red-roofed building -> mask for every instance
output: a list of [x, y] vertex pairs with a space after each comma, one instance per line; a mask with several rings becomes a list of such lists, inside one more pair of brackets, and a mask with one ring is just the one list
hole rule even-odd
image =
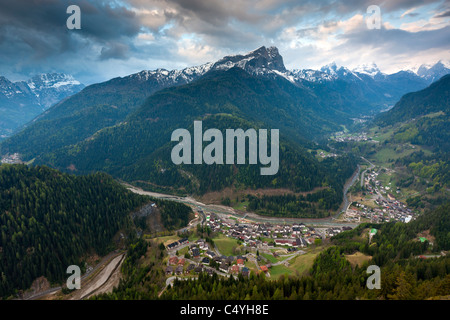
[[176, 265], [178, 262], [178, 257], [174, 256], [172, 257], [170, 257], [169, 260], [169, 264], [172, 265]]
[[244, 265], [244, 260], [242, 259], [237, 259], [237, 264], [239, 267], [243, 267]]
[[261, 271], [262, 271], [266, 273], [268, 272], [268, 268], [264, 265], [260, 266]]
[[233, 265], [231, 268], [231, 273], [233, 273], [238, 274], [240, 270], [239, 266], [237, 265]]

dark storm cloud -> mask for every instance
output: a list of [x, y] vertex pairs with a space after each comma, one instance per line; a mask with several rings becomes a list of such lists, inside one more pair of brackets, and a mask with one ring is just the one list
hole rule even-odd
[[[409, 54], [411, 55], [418, 54], [431, 48], [440, 49], [450, 48], [450, 43], [448, 40], [448, 35], [450, 31], [450, 26], [448, 26], [443, 28], [434, 30], [427, 30], [416, 32], [410, 32], [398, 29], [388, 29], [382, 28], [379, 30], [371, 30], [367, 29], [364, 31], [341, 35], [340, 38], [348, 40], [342, 45], [342, 49], [350, 51], [354, 49], [365, 48], [376, 50], [382, 50], [393, 55], [402, 54]], [[339, 52], [339, 47], [335, 49]]]
[[[30, 1], [22, 0], [17, 1], [0, 0], [0, 31], [2, 35], [0, 39], [0, 49], [2, 53], [16, 48], [19, 56], [23, 55], [36, 60], [40, 60], [63, 54], [67, 52], [71, 53], [89, 45], [96, 46], [110, 47], [109, 52], [117, 51], [117, 43], [128, 40], [139, 32], [140, 26], [133, 12], [119, 5], [93, 1], [71, 1], [71, 2], [51, 0]], [[71, 4], [79, 5], [81, 12], [81, 30], [68, 30], [66, 26], [66, 20], [71, 15], [66, 13], [66, 9]], [[104, 59], [105, 54], [101, 53]]]
[[129, 50], [128, 46], [121, 43], [110, 43], [108, 47], [103, 47], [99, 58], [101, 60], [105, 60], [114, 58], [115, 59], [125, 59], [127, 58], [127, 54]]
[[379, 6], [382, 12], [386, 13], [393, 12], [399, 10], [405, 10], [435, 3], [441, 3], [443, 0], [348, 0], [342, 1], [334, 0], [330, 1], [326, 0], [319, 0], [315, 3], [325, 3], [324, 8], [328, 8], [331, 10], [342, 13], [349, 13], [357, 11], [365, 11], [369, 6], [374, 5]]
[[419, 13], [412, 12], [407, 14], [404, 16], [415, 17], [416, 17], [420, 15]]
[[[242, 47], [246, 43], [250, 46], [257, 42], [276, 37], [287, 27], [294, 26], [301, 22], [313, 25], [325, 19], [340, 19], [343, 15], [359, 13], [365, 14], [367, 9], [371, 5], [379, 5], [383, 14], [399, 10], [407, 10], [412, 8], [434, 3], [441, 3], [442, 0], [311, 0], [288, 0], [284, 1], [270, 0], [142, 0], [127, 0], [135, 8], [156, 9], [163, 11], [165, 21], [174, 23], [169, 34], [174, 37], [184, 34], [194, 33], [203, 36], [207, 42], [219, 47], [228, 48]], [[410, 13], [411, 18], [417, 13]], [[148, 20], [153, 20], [150, 14]], [[142, 19], [144, 25], [147, 19]]]
[[450, 17], [450, 10], [445, 12], [444, 12], [435, 16], [435, 18], [439, 18]]
[[[65, 72], [82, 75], [92, 82], [97, 77], [104, 79], [118, 72], [122, 75], [148, 68], [184, 66], [220, 59], [224, 55], [252, 50], [262, 45], [273, 45], [288, 48], [290, 42], [296, 40], [310, 52], [322, 33], [330, 32], [329, 37], [334, 40], [336, 34], [329, 30], [339, 29], [341, 25], [356, 15], [365, 15], [368, 5], [379, 5], [383, 14], [393, 12], [393, 17], [403, 14], [411, 18], [417, 15], [418, 8], [427, 4], [436, 3], [433, 13], [434, 17], [448, 17], [449, 1], [437, 0], [278, 0], [71, 0], [0, 0], [0, 75], [14, 74], [27, 76], [37, 72]], [[389, 51], [410, 50], [416, 52], [427, 46], [431, 48], [441, 48], [443, 43], [448, 43], [439, 30], [429, 33], [411, 33], [400, 30], [380, 30], [384, 35], [377, 40], [363, 38], [374, 36], [361, 30], [357, 35], [352, 33], [340, 35], [346, 42], [346, 49], [361, 46], [385, 48]], [[81, 30], [67, 30], [66, 21], [70, 14], [66, 13], [67, 6], [77, 4], [81, 9]], [[311, 55], [321, 56], [321, 51]]]

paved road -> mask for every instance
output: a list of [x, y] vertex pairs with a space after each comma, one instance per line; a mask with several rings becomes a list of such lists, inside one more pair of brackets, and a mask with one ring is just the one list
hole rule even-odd
[[363, 171], [361, 175], [361, 187], [363, 187], [364, 181], [364, 176], [367, 171], [372, 169], [376, 166], [368, 160], [363, 157], [360, 157], [364, 160], [370, 164], [370, 167]]
[[305, 254], [306, 252], [302, 250], [299, 250], [292, 254], [288, 255], [280, 255], [280, 257], [288, 257], [285, 259], [272, 264], [272, 266], [276, 266], [282, 264], [286, 263], [285, 262], [290, 260], [296, 257], [296, 256]]
[[[88, 276], [92, 274], [105, 264], [106, 262], [123, 253], [116, 251], [114, 251], [109, 254], [102, 259], [93, 269], [81, 276], [81, 281], [85, 280]], [[25, 298], [24, 300], [36, 300], [43, 297], [56, 292], [62, 289], [62, 288], [63, 287], [59, 286], [58, 287], [54, 287], [47, 290], [33, 295]]]
[[335, 219], [339, 217], [339, 215], [347, 210], [350, 204], [348, 198], [347, 193], [350, 188], [357, 180], [359, 176], [360, 171], [360, 167], [358, 163], [357, 169], [353, 175], [350, 181], [346, 181], [348, 182], [344, 185], [343, 194], [343, 203], [341, 206], [342, 209], [338, 211], [335, 215], [331, 217], [331, 219]]

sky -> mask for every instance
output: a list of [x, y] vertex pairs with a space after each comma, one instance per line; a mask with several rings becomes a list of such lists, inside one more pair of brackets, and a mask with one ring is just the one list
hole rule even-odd
[[[60, 72], [70, 74], [86, 85], [146, 70], [161, 68], [172, 70], [217, 61], [225, 55], [246, 53], [262, 46], [277, 46], [287, 69], [317, 69], [332, 62], [351, 68], [363, 64], [376, 63], [380, 70], [388, 74], [407, 69], [414, 69], [423, 64], [433, 64], [440, 60], [450, 61], [450, 0], [349, 0], [345, 1], [323, 0], [288, 0], [284, 1], [266, 0], [126, 0], [104, 1], [82, 0], [0, 0], [0, 74], [13, 81], [25, 80], [39, 73]], [[81, 29], [68, 29], [66, 22], [72, 16], [66, 9], [71, 5], [79, 5]], [[367, 23], [374, 15], [366, 10], [372, 5], [379, 6], [381, 19], [380, 28], [369, 28]]]

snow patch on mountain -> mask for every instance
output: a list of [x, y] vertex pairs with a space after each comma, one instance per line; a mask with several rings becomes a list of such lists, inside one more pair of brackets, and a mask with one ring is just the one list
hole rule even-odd
[[372, 63], [360, 65], [353, 69], [352, 70], [353, 73], [365, 74], [373, 78], [377, 75], [382, 73], [381, 72], [378, 67], [373, 61]]
[[18, 81], [13, 83], [4, 77], [0, 77], [0, 94], [6, 97], [13, 102], [13, 100], [21, 100], [25, 99], [30, 103], [41, 107], [45, 109], [49, 107], [53, 104], [68, 96], [76, 93], [85, 87], [84, 85], [70, 75], [58, 73], [50, 73], [37, 75], [26, 81]]
[[441, 60], [434, 64], [423, 64], [417, 69], [416, 74], [431, 83], [438, 80], [443, 76], [450, 73], [450, 62], [448, 61], [443, 61]]

